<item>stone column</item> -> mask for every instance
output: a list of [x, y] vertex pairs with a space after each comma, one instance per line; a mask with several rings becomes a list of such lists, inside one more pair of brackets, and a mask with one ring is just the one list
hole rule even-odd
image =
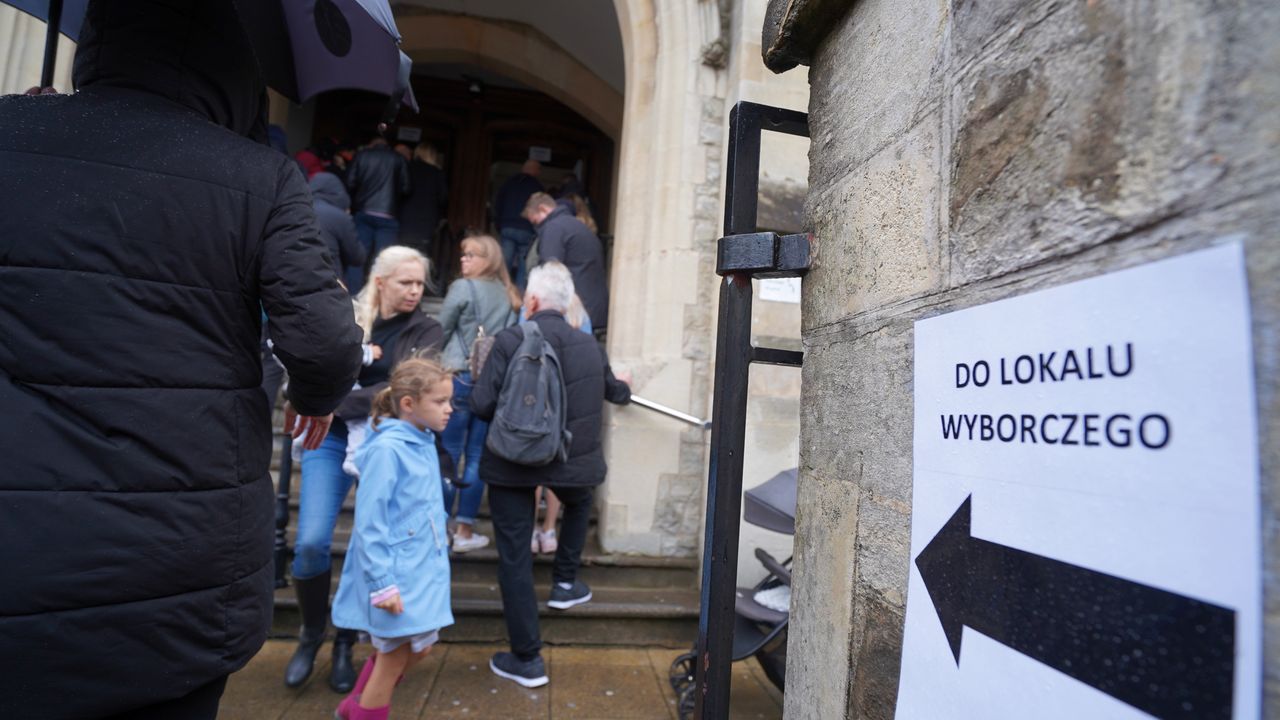
[[[700, 62], [702, 16], [696, 3], [642, 0], [617, 3], [627, 63], [625, 107], [617, 189], [609, 348], [614, 364], [632, 369], [636, 393], [701, 417], [707, 413], [714, 295], [714, 245], [719, 229], [720, 158], [723, 144], [724, 73]], [[610, 468], [609, 481], [601, 493], [601, 539], [607, 551], [693, 556], [699, 543], [705, 463], [706, 434], [639, 408], [609, 409], [606, 453]]]
[[897, 697], [912, 518], [913, 321], [1209, 246], [1232, 234], [1244, 237], [1253, 324], [1261, 473], [1266, 717], [1280, 717], [1280, 427], [1280, 157], [1273, 151], [1280, 136], [1280, 59], [1273, 40], [1280, 35], [1280, 8], [1265, 0], [1235, 2], [942, 2], [914, 4], [910, 12], [890, 0], [775, 2], [766, 31], [766, 58], [781, 70], [800, 61], [810, 65], [812, 153], [808, 215], [818, 240], [816, 263], [805, 283], [800, 505], [786, 700], [787, 718], [893, 718]]

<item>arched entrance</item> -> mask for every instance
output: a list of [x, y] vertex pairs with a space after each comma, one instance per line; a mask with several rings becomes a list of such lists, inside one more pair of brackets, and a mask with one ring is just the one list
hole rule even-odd
[[[413, 146], [428, 142], [440, 151], [448, 187], [447, 223], [430, 249], [444, 283], [457, 269], [457, 239], [470, 232], [494, 232], [491, 203], [497, 188], [531, 156], [543, 161], [542, 183], [549, 191], [560, 187], [572, 173], [583, 186], [600, 228], [606, 235], [612, 218], [614, 144], [611, 138], [586, 119], [558, 101], [515, 80], [468, 63], [415, 63], [412, 81], [422, 112], [402, 111], [390, 131], [391, 140]], [[357, 92], [330, 92], [318, 99], [312, 133], [315, 138], [358, 138], [368, 135], [378, 122], [385, 107], [384, 99]]]
[[[636, 391], [648, 398], [705, 417], [709, 405], [717, 279], [712, 272], [719, 222], [726, 83], [725, 69], [704, 63], [704, 48], [724, 30], [715, 0], [616, 0], [612, 3], [553, 0], [536, 4], [513, 0], [412, 0], [395, 5], [405, 50], [416, 62], [415, 88], [424, 112], [402, 124], [421, 130], [421, 138], [469, 152], [445, 149], [455, 197], [449, 208], [451, 227], [486, 223], [484, 208], [503, 174], [528, 155], [530, 146], [550, 147], [553, 167], [559, 158], [592, 157], [584, 166], [588, 188], [605, 232], [612, 236], [608, 351], [614, 366], [633, 372]], [[610, 477], [598, 494], [600, 541], [606, 551], [667, 556], [697, 554], [706, 456], [705, 435], [635, 408], [608, 409], [605, 451]], [[597, 13], [606, 8], [618, 33], [602, 44], [602, 24], [577, 32], [563, 21], [574, 14]], [[363, 121], [372, 126], [384, 106], [379, 98], [368, 98]], [[617, 73], [609, 80], [608, 63], [592, 57], [592, 48], [617, 55]], [[531, 120], [526, 109], [536, 104], [558, 119]], [[482, 91], [477, 99], [463, 73], [481, 79]], [[319, 130], [329, 111], [321, 107], [311, 124]]]

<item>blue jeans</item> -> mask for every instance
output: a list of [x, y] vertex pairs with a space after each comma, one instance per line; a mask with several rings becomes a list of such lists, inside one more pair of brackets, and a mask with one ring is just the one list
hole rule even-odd
[[309, 579], [329, 571], [331, 562], [330, 552], [335, 524], [343, 502], [354, 483], [354, 478], [341, 470], [346, 448], [346, 439], [330, 433], [316, 450], [303, 451], [301, 463], [302, 476], [294, 559], [292, 565], [292, 577], [299, 579]]
[[523, 289], [527, 280], [526, 258], [536, 233], [520, 228], [507, 227], [500, 230], [500, 241], [510, 276], [514, 284]]
[[349, 292], [354, 296], [361, 288], [378, 254], [385, 248], [397, 243], [399, 228], [399, 223], [397, 219], [381, 217], [362, 212], [355, 212], [354, 217], [358, 239], [367, 252], [367, 259], [364, 268], [347, 268], [346, 277]]
[[[455, 495], [461, 496], [456, 517], [458, 522], [473, 525], [484, 495], [484, 486], [479, 477], [479, 467], [489, 423], [475, 416], [471, 411], [469, 398], [473, 388], [472, 378], [468, 371], [454, 376], [453, 412], [441, 437], [443, 446], [453, 459], [456, 467], [461, 467], [463, 481], [469, 483], [468, 487], [459, 490], [451, 484], [446, 483], [444, 494], [445, 507], [452, 512]], [[465, 463], [462, 457], [465, 449]]]

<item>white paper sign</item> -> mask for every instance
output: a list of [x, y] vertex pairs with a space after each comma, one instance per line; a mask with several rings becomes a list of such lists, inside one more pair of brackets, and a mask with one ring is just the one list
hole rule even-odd
[[801, 278], [771, 278], [760, 280], [760, 289], [759, 296], [761, 300], [794, 304], [799, 304], [801, 300]]
[[1248, 301], [1242, 246], [1234, 243], [915, 323], [914, 483], [910, 573], [897, 717], [901, 720], [975, 719], [1258, 718], [1260, 713], [1261, 623], [1259, 471]]

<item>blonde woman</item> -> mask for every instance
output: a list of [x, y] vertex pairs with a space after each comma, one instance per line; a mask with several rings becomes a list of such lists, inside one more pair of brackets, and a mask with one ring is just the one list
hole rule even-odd
[[454, 371], [454, 412], [442, 436], [443, 445], [456, 465], [461, 464], [462, 478], [460, 494], [450, 485], [445, 492], [445, 506], [452, 512], [455, 495], [460, 495], [453, 544], [454, 552], [463, 553], [488, 546], [490, 539], [474, 532], [475, 519], [483, 498], [484, 486], [479, 477], [479, 465], [489, 424], [471, 414], [469, 399], [474, 382], [469, 370], [471, 353], [481, 327], [486, 335], [493, 335], [518, 321], [521, 296], [510, 280], [501, 247], [493, 237], [479, 234], [461, 241], [461, 277], [450, 285], [439, 317], [446, 340], [442, 359], [445, 367]]
[[[298, 646], [286, 669], [285, 685], [298, 688], [311, 673], [316, 653], [324, 639], [328, 619], [331, 578], [330, 551], [337, 514], [355, 479], [342, 468], [348, 441], [347, 423], [369, 417], [373, 397], [386, 386], [393, 369], [406, 358], [439, 352], [443, 336], [442, 327], [419, 308], [429, 271], [429, 262], [419, 251], [403, 246], [390, 246], [374, 259], [369, 281], [355, 298], [355, 313], [366, 343], [365, 365], [359, 376], [360, 389], [352, 391], [336, 412], [329, 433], [317, 449], [303, 451], [301, 462], [302, 481], [292, 575], [303, 623]], [[350, 652], [357, 633], [340, 629], [335, 637], [330, 685], [336, 692], [350, 692], [356, 678]]]

